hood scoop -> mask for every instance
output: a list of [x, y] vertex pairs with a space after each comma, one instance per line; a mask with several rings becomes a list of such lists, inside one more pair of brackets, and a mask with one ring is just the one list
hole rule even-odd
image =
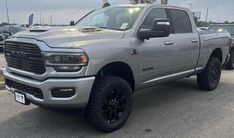
[[93, 27], [90, 27], [86, 28], [80, 28], [79, 31], [83, 33], [87, 33], [98, 32], [102, 30], [99, 28]]

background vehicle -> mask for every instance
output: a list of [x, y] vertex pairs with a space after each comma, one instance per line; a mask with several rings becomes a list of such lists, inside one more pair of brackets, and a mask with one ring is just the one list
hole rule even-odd
[[234, 69], [234, 24], [213, 24], [215, 25], [210, 25], [208, 30], [211, 32], [218, 33], [224, 33], [222, 32], [230, 33], [232, 38], [232, 43], [230, 49], [230, 58], [226, 65], [224, 66], [228, 69]]
[[3, 52], [3, 41], [12, 35], [18, 32], [26, 30], [25, 28], [18, 26], [1, 26], [0, 29], [0, 52]]
[[4, 34], [8, 33], [9, 34], [10, 32], [11, 35], [19, 32], [27, 30], [26, 29], [26, 28], [19, 26], [15, 26], [17, 25], [13, 26], [1, 26], [0, 29], [0, 33], [6, 33]]
[[25, 31], [26, 29], [26, 28], [19, 26], [1, 26], [0, 29], [0, 34], [4, 35], [6, 38], [7, 38], [12, 35], [18, 32]]
[[3, 43], [5, 39], [5, 36], [0, 34], [0, 52], [3, 52]]
[[197, 29], [200, 31], [207, 31], [208, 29], [208, 27], [198, 27]]
[[132, 106], [132, 95], [134, 91], [160, 83], [195, 75], [197, 75], [198, 85], [201, 89], [209, 91], [214, 90], [218, 85], [221, 75], [221, 66], [226, 60], [229, 50], [229, 46], [231, 41], [229, 33], [201, 33], [197, 31], [193, 16], [187, 9], [168, 6], [143, 4], [145, 5], [135, 5], [113, 6], [94, 11], [83, 18], [74, 26], [70, 27], [43, 31], [29, 31], [18, 33], [11, 39], [6, 40], [5, 53], [7, 64], [4, 73], [7, 89], [14, 93], [16, 101], [26, 105], [31, 103], [51, 107], [85, 107], [86, 111], [86, 119], [92, 126], [99, 130], [106, 132], [110, 132], [119, 129], [126, 121], [130, 114]]

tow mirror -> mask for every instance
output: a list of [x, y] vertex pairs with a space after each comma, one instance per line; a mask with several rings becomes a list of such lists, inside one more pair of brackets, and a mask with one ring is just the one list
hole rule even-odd
[[147, 39], [159, 37], [168, 37], [170, 34], [170, 26], [171, 24], [169, 19], [156, 19], [153, 21], [152, 28], [150, 29], [140, 29], [139, 33], [138, 34], [138, 38], [141, 39]]

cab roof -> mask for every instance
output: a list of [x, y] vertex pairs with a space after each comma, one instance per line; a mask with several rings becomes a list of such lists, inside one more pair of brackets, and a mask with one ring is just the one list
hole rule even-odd
[[185, 10], [189, 10], [189, 9], [182, 7], [168, 5], [158, 4], [125, 4], [121, 5], [114, 5], [109, 7], [148, 7], [148, 8], [156, 6], [158, 7], [167, 8], [173, 8]]

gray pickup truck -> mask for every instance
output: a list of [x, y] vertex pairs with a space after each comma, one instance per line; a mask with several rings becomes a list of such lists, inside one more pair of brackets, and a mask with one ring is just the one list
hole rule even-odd
[[221, 73], [221, 67], [229, 58], [228, 54], [231, 41], [229, 33], [209, 33], [201, 34], [197, 32], [195, 23], [192, 14], [186, 9], [177, 7], [157, 5], [121, 5], [119, 6], [112, 6], [94, 11], [88, 14], [78, 21], [75, 26], [57, 29], [43, 30], [33, 30], [19, 33], [5, 41], [5, 54], [7, 65], [4, 72], [6, 88], [14, 94], [17, 102], [27, 105], [31, 103], [41, 106], [65, 108], [79, 108], [84, 107], [87, 121], [95, 128], [104, 132], [111, 132], [120, 128], [126, 121], [130, 114], [132, 106], [132, 97], [134, 91], [157, 84], [191, 76], [197, 75], [198, 86], [203, 90], [211, 91], [215, 89], [220, 81]]

